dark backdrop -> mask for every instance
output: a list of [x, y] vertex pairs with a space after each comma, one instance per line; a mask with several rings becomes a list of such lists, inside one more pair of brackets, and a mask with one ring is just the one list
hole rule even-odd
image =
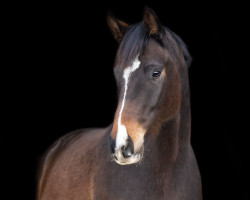
[[[16, 195], [30, 199], [35, 198], [36, 176], [39, 161], [44, 152], [56, 139], [70, 131], [85, 127], [106, 127], [112, 122], [116, 104], [116, 89], [112, 69], [117, 46], [106, 24], [106, 14], [109, 9], [118, 17], [131, 24], [139, 22], [142, 18], [143, 6], [147, 5], [154, 9], [162, 23], [171, 29], [181, 37], [187, 45], [193, 58], [193, 62], [189, 71], [190, 78], [192, 113], [192, 143], [199, 165], [202, 178], [204, 199], [247, 199], [247, 187], [244, 183], [245, 177], [245, 164], [246, 158], [244, 153], [246, 148], [243, 144], [245, 137], [244, 133], [240, 131], [236, 132], [232, 131], [234, 122], [230, 117], [235, 108], [232, 99], [239, 92], [227, 72], [234, 72], [240, 64], [236, 56], [246, 27], [239, 22], [244, 22], [245, 16], [241, 6], [218, 1], [212, 1], [199, 3], [191, 0], [175, 1], [158, 1], [154, 0], [141, 3], [132, 2], [100, 3], [95, 1], [86, 3], [38, 3], [12, 4], [6, 18], [11, 19], [11, 23], [7, 23], [9, 28], [7, 32], [11, 37], [7, 50], [15, 53], [9, 58], [6, 69], [11, 78], [6, 81], [4, 87], [7, 93], [7, 103], [5, 107], [8, 111], [5, 117], [11, 121], [8, 125], [7, 139], [1, 141], [1, 146], [7, 147], [7, 157], [11, 164], [5, 164], [7, 168], [14, 166], [9, 175], [21, 175], [21, 178], [15, 178], [5, 184], [11, 188], [19, 188], [18, 192], [9, 192], [10, 197]], [[13, 150], [8, 148], [14, 146]]]

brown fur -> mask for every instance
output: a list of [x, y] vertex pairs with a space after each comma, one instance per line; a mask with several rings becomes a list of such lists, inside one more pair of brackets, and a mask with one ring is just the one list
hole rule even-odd
[[[144, 24], [135, 25], [124, 32], [115, 24], [110, 23], [111, 31], [118, 31], [122, 40], [117, 55], [115, 65], [115, 75], [118, 83], [119, 101], [113, 124], [104, 129], [91, 129], [81, 130], [65, 136], [58, 140], [47, 153], [44, 160], [39, 181], [38, 200], [92, 200], [96, 199], [111, 200], [124, 199], [137, 200], [141, 199], [196, 200], [202, 200], [201, 187], [201, 181], [198, 166], [190, 143], [191, 129], [190, 102], [187, 62], [184, 57], [185, 49], [177, 37], [162, 27], [157, 29], [157, 38], [152, 31], [150, 26], [146, 26], [148, 31], [145, 35], [145, 41], [133, 45], [135, 36], [142, 36], [139, 28], [144, 30]], [[134, 145], [138, 139], [138, 130], [140, 126], [146, 130], [143, 143], [144, 153], [143, 158], [138, 163], [130, 165], [120, 165], [114, 162], [110, 149], [109, 136], [114, 141], [116, 137], [118, 115], [124, 90], [122, 76], [122, 72], [138, 53], [141, 64], [140, 68], [131, 76], [129, 88], [127, 92], [126, 107], [124, 107], [124, 122]], [[162, 76], [158, 79], [151, 79], [152, 70], [158, 67], [162, 69]], [[158, 20], [152, 11], [146, 10], [147, 15], [151, 15], [149, 21], [153, 23]], [[129, 43], [138, 49], [126, 49], [130, 47]], [[125, 55], [131, 59], [121, 60]], [[147, 37], [148, 32], [153, 35]]]

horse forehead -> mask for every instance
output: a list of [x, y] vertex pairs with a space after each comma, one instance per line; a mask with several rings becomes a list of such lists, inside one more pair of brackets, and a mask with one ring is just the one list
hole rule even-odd
[[151, 60], [157, 60], [162, 61], [160, 60], [165, 60], [167, 55], [167, 52], [157, 41], [153, 40], [149, 40], [148, 43], [140, 57], [142, 58], [140, 59], [144, 61]]

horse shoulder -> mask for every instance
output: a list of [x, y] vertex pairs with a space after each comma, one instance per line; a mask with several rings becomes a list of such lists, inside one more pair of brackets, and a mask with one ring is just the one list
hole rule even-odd
[[[42, 160], [39, 173], [38, 195], [37, 199], [39, 200], [43, 199], [44, 194], [46, 197], [47, 195], [43, 193], [48, 193], [47, 190], [50, 190], [50, 187], [47, 186], [51, 181], [52, 178], [54, 182], [58, 177], [66, 176], [59, 172], [63, 172], [62, 168], [66, 166], [73, 166], [77, 172], [77, 168], [79, 166], [79, 162], [88, 162], [90, 155], [93, 159], [93, 153], [90, 152], [95, 148], [90, 148], [91, 146], [95, 146], [100, 142], [102, 137], [106, 131], [106, 129], [80, 129], [82, 130], [77, 130], [69, 133], [65, 135], [60, 138], [50, 147]], [[55, 190], [56, 189], [52, 187], [51, 190]]]

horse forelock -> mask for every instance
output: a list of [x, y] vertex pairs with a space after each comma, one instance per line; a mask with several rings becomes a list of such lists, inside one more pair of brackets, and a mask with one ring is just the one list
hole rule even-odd
[[179, 56], [182, 56], [178, 53], [174, 53], [181, 49], [183, 56], [187, 66], [189, 66], [191, 62], [192, 59], [189, 53], [185, 43], [180, 39], [180, 37], [173, 32], [168, 28], [164, 26], [163, 27], [162, 29], [163, 31], [161, 36], [162, 38], [151, 36], [149, 34], [146, 27], [145, 26], [144, 22], [142, 22], [129, 26], [126, 32], [117, 52], [116, 63], [123, 66], [127, 66], [131, 65], [134, 60], [135, 60], [136, 56], [141, 55], [145, 47], [147, 46], [149, 39], [154, 39], [161, 46], [167, 50], [171, 55], [172, 56], [177, 57], [174, 59], [179, 60]]
[[147, 32], [146, 33], [146, 28], [142, 21], [141, 22], [134, 25], [129, 26], [125, 34], [123, 39], [117, 52], [117, 57], [116, 62], [123, 66], [127, 66], [131, 65], [134, 60], [135, 60], [136, 56], [140, 55], [147, 44], [149, 38]]

